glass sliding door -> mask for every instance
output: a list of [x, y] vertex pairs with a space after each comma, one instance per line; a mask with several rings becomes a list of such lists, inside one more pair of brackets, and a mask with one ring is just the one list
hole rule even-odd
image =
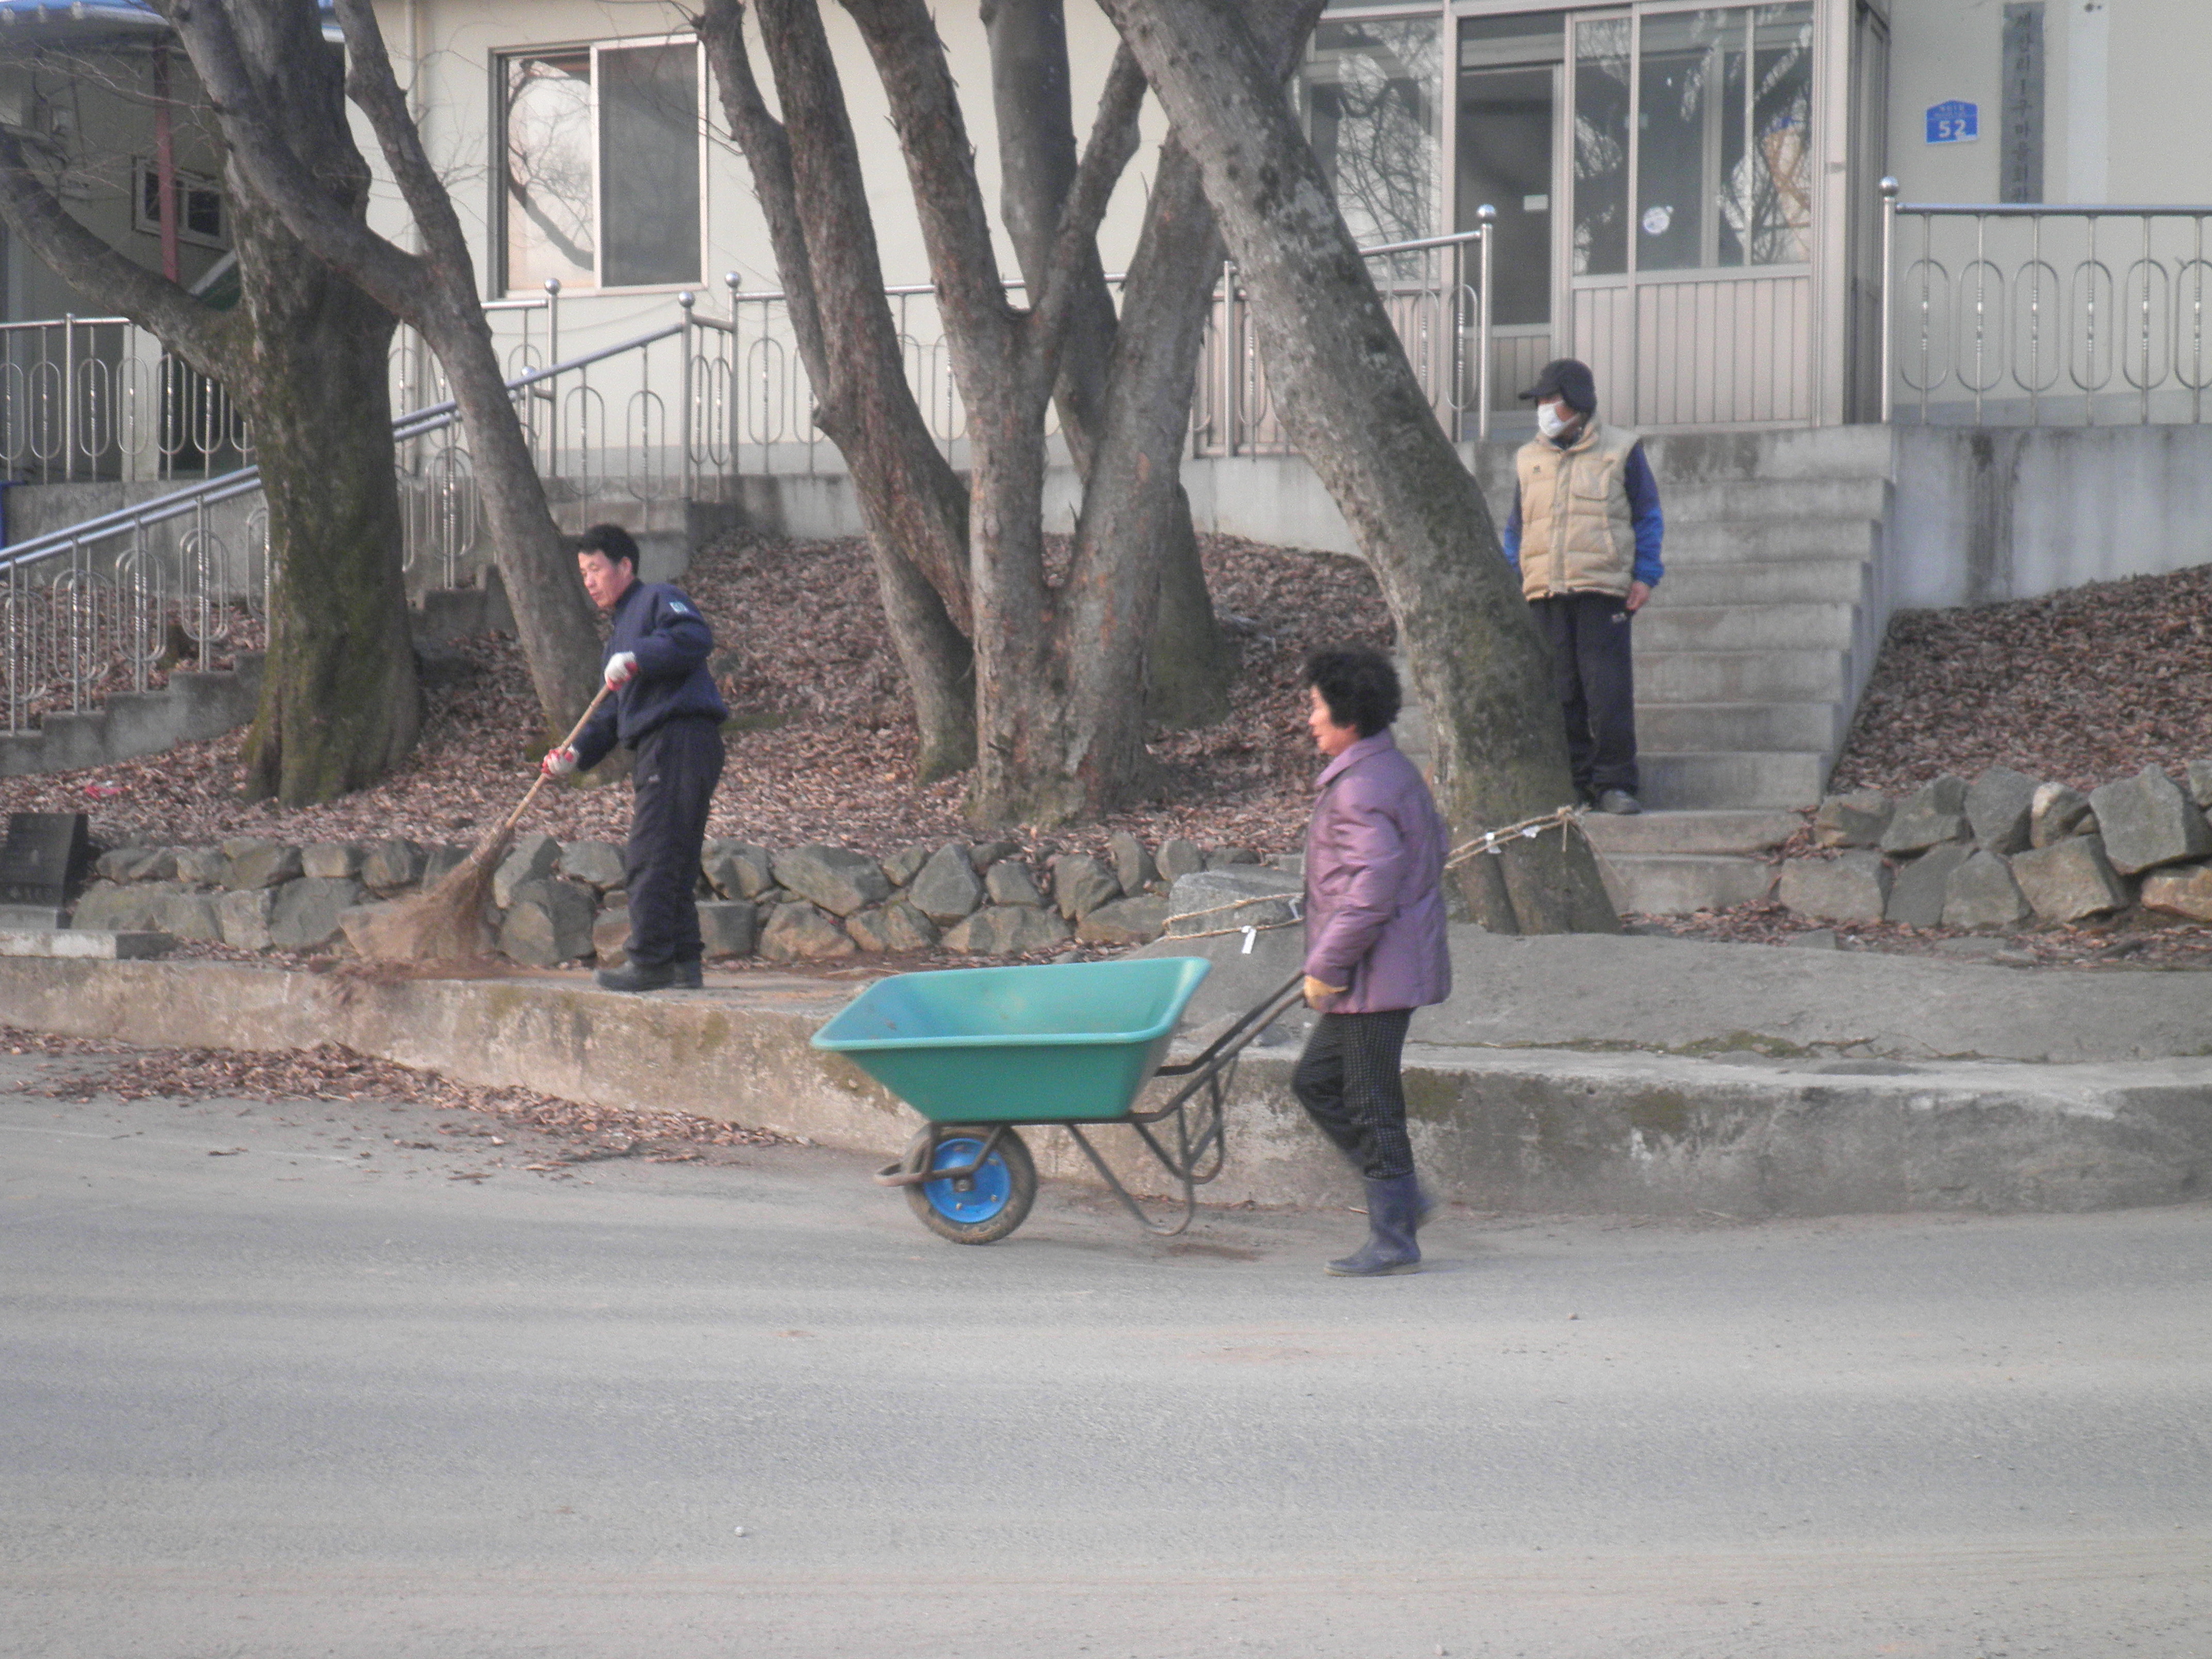
[[[1565, 14], [1556, 12], [1463, 19], [1459, 21], [1454, 228], [1463, 232], [1477, 228], [1479, 209], [1488, 204], [1497, 212], [1492, 235], [1492, 409], [1520, 409], [1516, 394], [1551, 356], [1554, 294], [1554, 202], [1560, 198], [1556, 177], [1565, 53]], [[1475, 388], [1471, 381], [1463, 390], [1462, 407], [1468, 407]], [[1472, 341], [1463, 356], [1471, 373], [1475, 361]]]
[[1813, 419], [1814, 0], [1707, 8], [1652, 4], [1628, 15], [1578, 15], [1572, 26], [1571, 322], [1577, 352], [1598, 368], [1601, 393], [1624, 421], [1650, 425], [1790, 424]]

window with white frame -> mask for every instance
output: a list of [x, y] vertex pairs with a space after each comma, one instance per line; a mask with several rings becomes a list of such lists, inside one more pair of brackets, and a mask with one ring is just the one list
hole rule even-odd
[[[177, 237], [181, 242], [210, 248], [226, 249], [229, 245], [226, 204], [220, 181], [208, 175], [171, 169], [173, 222]], [[160, 170], [155, 160], [137, 157], [134, 160], [133, 226], [138, 231], [158, 235], [161, 228]]]
[[556, 277], [567, 290], [697, 283], [702, 268], [700, 70], [697, 46], [689, 40], [611, 43], [514, 54], [502, 59], [504, 283], [508, 291], [532, 291]]

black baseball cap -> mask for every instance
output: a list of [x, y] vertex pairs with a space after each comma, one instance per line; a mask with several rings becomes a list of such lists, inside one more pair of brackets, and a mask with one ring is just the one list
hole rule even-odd
[[1563, 399], [1571, 407], [1586, 415], [1594, 411], [1596, 404], [1594, 378], [1588, 366], [1577, 359], [1559, 359], [1545, 364], [1534, 386], [1519, 393], [1520, 399], [1542, 402], [1556, 398]]

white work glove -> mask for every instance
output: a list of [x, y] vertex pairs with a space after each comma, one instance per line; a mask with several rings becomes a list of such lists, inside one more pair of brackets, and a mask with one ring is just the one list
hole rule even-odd
[[618, 690], [636, 678], [639, 671], [635, 653], [622, 652], [615, 654], [607, 662], [605, 672], [605, 683], [609, 690]]
[[562, 778], [575, 773], [578, 769], [577, 755], [572, 746], [563, 745], [548, 750], [541, 762], [541, 771], [550, 778]]

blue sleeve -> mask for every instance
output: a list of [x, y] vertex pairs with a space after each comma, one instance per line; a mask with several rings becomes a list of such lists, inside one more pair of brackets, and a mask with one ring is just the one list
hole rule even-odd
[[1506, 559], [1517, 570], [1522, 526], [1522, 509], [1516, 479], [1513, 503], [1500, 534], [1501, 546]]
[[647, 629], [635, 647], [641, 678], [682, 678], [704, 662], [713, 647], [712, 631], [695, 606], [678, 591], [665, 590], [653, 595], [653, 613]]
[[1640, 442], [1632, 451], [1623, 469], [1623, 481], [1633, 528], [1636, 552], [1632, 571], [1632, 580], [1655, 588], [1664, 575], [1662, 555], [1664, 526], [1657, 484]]
[[602, 701], [578, 738], [574, 746], [579, 769], [587, 771], [598, 764], [615, 746], [617, 738], [617, 703], [616, 696], [612, 693]]

